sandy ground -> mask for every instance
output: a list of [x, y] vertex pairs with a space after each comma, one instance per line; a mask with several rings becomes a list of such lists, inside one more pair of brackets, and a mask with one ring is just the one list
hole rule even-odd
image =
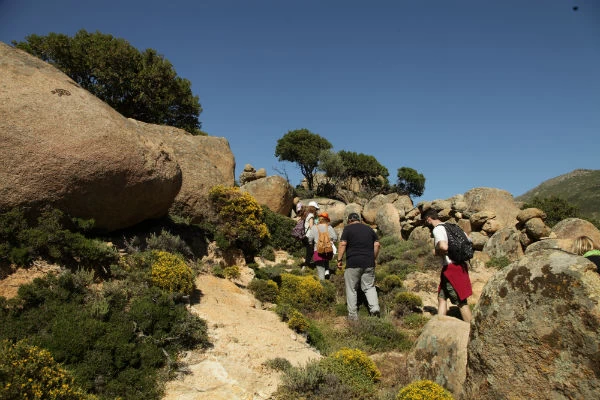
[[277, 388], [281, 378], [279, 373], [263, 366], [264, 361], [278, 357], [287, 358], [294, 366], [306, 364], [309, 360], [321, 358], [319, 354], [307, 344], [304, 338], [296, 334], [280, 321], [278, 316], [272, 311], [261, 309], [260, 305], [248, 291], [240, 288], [230, 281], [209, 275], [200, 275], [196, 281], [196, 286], [201, 292], [200, 302], [191, 306], [192, 311], [208, 322], [210, 340], [215, 347], [205, 351], [191, 351], [182, 358], [188, 365], [189, 373], [167, 384], [164, 400], [194, 400], [205, 399], [224, 400], [249, 399], [256, 400], [269, 398]]

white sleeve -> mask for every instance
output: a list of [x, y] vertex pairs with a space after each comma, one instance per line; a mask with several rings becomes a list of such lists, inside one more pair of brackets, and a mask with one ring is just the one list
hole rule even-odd
[[434, 245], [438, 245], [438, 242], [443, 241], [448, 242], [448, 239], [446, 230], [443, 225], [439, 224], [433, 229], [434, 241]]

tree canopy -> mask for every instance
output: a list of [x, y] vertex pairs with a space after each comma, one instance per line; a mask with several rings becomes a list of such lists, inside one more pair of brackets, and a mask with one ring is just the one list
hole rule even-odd
[[397, 183], [395, 187], [397, 192], [403, 194], [409, 195], [410, 197], [414, 196], [419, 197], [423, 195], [425, 188], [425, 178], [422, 174], [411, 168], [405, 167], [400, 167], [397, 172]]
[[376, 190], [389, 188], [389, 183], [387, 179], [389, 175], [387, 168], [380, 164], [378, 160], [374, 156], [370, 155], [342, 150], [338, 153], [343, 163], [347, 177], [358, 179], [367, 190]]
[[308, 184], [308, 189], [312, 192], [314, 185], [314, 176], [319, 164], [319, 156], [322, 150], [328, 150], [332, 148], [332, 144], [326, 139], [317, 134], [311, 132], [307, 129], [300, 129], [298, 130], [288, 131], [285, 135], [278, 140], [275, 151], [275, 156], [281, 161], [287, 161], [295, 163], [299, 166], [302, 174], [306, 179]]
[[153, 49], [139, 51], [125, 40], [98, 32], [90, 33], [82, 29], [72, 37], [62, 34], [50, 33], [46, 36], [30, 35], [22, 42], [11, 42], [14, 46], [42, 59], [60, 69], [82, 87], [102, 100], [124, 116], [145, 122], [177, 127], [197, 135], [206, 134], [200, 130], [201, 124], [198, 119], [202, 109], [197, 96], [192, 95], [190, 80], [178, 77], [171, 63]]

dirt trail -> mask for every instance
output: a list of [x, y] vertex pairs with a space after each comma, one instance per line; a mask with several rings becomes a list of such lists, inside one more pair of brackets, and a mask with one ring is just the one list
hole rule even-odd
[[319, 354], [307, 344], [304, 338], [297, 335], [286, 326], [274, 312], [254, 307], [257, 302], [247, 290], [241, 289], [232, 282], [209, 275], [200, 275], [196, 281], [196, 287], [203, 293], [199, 303], [192, 306], [192, 311], [204, 319], [208, 324], [210, 340], [214, 347], [206, 351], [191, 351], [183, 359], [188, 365], [190, 373], [167, 384], [164, 400], [198, 400], [202, 399], [221, 400], [252, 400], [267, 399], [276, 390], [281, 378], [281, 374], [261, 365], [267, 360], [277, 357], [285, 358], [295, 365], [305, 365], [309, 360], [320, 358]]

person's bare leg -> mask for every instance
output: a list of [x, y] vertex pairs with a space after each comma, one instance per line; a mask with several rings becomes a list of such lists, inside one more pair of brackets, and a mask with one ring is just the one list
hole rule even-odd
[[460, 305], [459, 309], [462, 319], [469, 324], [472, 318], [472, 314], [470, 308], [468, 304], [465, 304], [461, 306]]
[[438, 297], [438, 315], [446, 315], [447, 311], [447, 300], [440, 297]]

